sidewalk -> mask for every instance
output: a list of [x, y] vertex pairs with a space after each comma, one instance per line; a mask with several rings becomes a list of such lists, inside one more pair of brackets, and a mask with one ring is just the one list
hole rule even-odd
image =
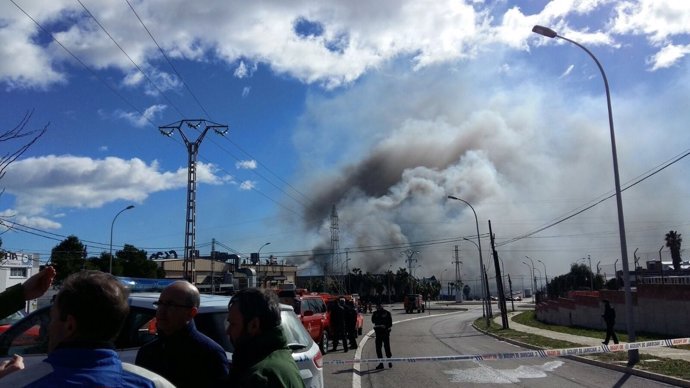
[[[545, 337], [557, 339], [579, 344], [583, 346], [598, 346], [602, 345], [602, 339], [575, 335], [537, 328], [520, 324], [512, 320], [513, 316], [518, 314], [520, 311], [509, 312], [509, 327], [514, 330], [543, 336]], [[660, 348], [639, 349], [640, 353], [648, 354], [657, 357], [682, 360], [690, 362], [690, 350], [677, 349], [666, 347], [658, 347]], [[502, 325], [500, 313], [493, 318], [498, 325]]]

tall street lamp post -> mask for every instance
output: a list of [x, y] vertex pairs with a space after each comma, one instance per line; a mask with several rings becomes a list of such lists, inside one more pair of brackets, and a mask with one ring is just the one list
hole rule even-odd
[[[569, 42], [577, 46], [583, 50], [593, 59], [600, 71], [604, 82], [607, 104], [613, 163], [615, 191], [616, 196], [621, 252], [621, 256], [623, 271], [625, 295], [625, 313], [627, 328], [627, 332], [630, 342], [636, 341], [633, 318], [633, 306], [631, 286], [630, 281], [624, 218], [618, 166], [617, 153], [610, 94], [607, 78], [603, 68], [596, 57], [585, 47], [574, 41], [559, 35], [554, 31], [546, 27], [535, 25], [531, 31], [550, 38], [559, 38]], [[634, 364], [639, 361], [639, 351], [635, 349], [628, 351], [629, 363]]]
[[133, 209], [136, 206], [132, 205], [130, 205], [125, 208], [119, 211], [114, 217], [111, 224], [110, 233], [109, 255], [109, 273], [112, 274], [112, 270], [113, 256], [112, 252], [113, 240], [113, 230], [115, 221], [121, 213], [127, 210]]
[[[263, 285], [262, 284], [261, 282], [262, 280], [260, 277], [260, 270], [261, 262], [260, 253], [261, 249], [265, 247], [266, 246], [271, 244], [270, 242], [266, 242], [258, 249], [257, 254], [258, 264], [257, 271], [257, 275], [259, 278], [260, 283], [259, 286]], [[268, 267], [266, 264], [266, 271], [264, 272], [267, 272]]]
[[548, 299], [548, 278], [545, 264], [542, 260], [538, 259], [537, 261], [541, 263], [543, 263], [542, 264], [544, 268], [544, 274], [546, 285], [546, 295]]
[[473, 213], [475, 218], [476, 229], [477, 237], [477, 247], [479, 252], [480, 268], [481, 276], [483, 280], [482, 284], [485, 302], [487, 305], [486, 312], [486, 324], [488, 328], [490, 325], [490, 303], [489, 296], [488, 285], [485, 280], [483, 275], [484, 267], [482, 254], [480, 234], [479, 232], [478, 221], [477, 215], [475, 210], [470, 203], [464, 200], [454, 196], [450, 195], [447, 198], [463, 202], [468, 206], [469, 206]]
[[532, 269], [533, 284], [535, 292], [536, 294], [537, 286], [537, 279], [535, 275], [535, 266], [534, 261], [528, 256], [524, 256], [530, 261]]
[[[532, 287], [536, 287], [535, 283], [534, 282], [534, 272], [533, 267], [529, 266], [531, 265], [523, 261], [522, 262], [523, 264], [527, 266], [530, 271], [530, 273], [532, 277]], [[532, 297], [533, 304], [535, 301], [535, 296], [536, 290], [537, 289], [533, 288]]]

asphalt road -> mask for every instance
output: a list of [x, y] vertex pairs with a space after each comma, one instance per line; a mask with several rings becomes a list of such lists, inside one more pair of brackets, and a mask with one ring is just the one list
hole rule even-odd
[[[392, 368], [375, 371], [376, 364], [364, 364], [326, 365], [324, 369], [324, 380], [327, 387], [357, 388], [364, 387], [448, 387], [452, 386], [473, 387], [486, 387], [511, 385], [529, 387], [661, 387], [670, 385], [561, 358], [529, 359], [489, 361], [453, 361], [405, 363], [394, 363]], [[481, 314], [481, 306], [468, 306], [469, 311], [428, 311], [422, 314], [405, 314], [397, 304], [391, 311], [394, 323], [391, 339], [392, 357], [419, 357], [498, 353], [526, 350], [482, 334], [471, 327], [472, 322]], [[376, 358], [370, 314], [365, 314], [364, 335], [358, 338], [359, 349], [345, 353], [341, 350], [324, 356], [324, 361]]]

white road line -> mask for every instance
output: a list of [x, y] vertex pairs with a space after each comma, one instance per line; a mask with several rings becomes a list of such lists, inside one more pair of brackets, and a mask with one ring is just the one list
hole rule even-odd
[[[360, 363], [353, 363], [352, 388], [361, 388]], [[460, 313], [466, 311], [455, 311], [447, 313], [432, 315], [424, 315], [412, 318], [405, 319], [393, 322], [393, 325], [400, 323], [421, 319], [433, 317], [439, 317], [447, 315]], [[361, 353], [368, 339], [374, 334], [374, 329], [370, 330], [358, 344], [358, 347], [355, 353], [355, 359], [361, 359]]]

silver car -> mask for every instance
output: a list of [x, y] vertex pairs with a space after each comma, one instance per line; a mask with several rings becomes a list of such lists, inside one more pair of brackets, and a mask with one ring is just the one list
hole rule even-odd
[[[49, 319], [49, 306], [37, 310], [13, 325], [0, 336], [0, 358], [18, 354], [24, 356], [25, 366], [44, 360], [47, 347], [47, 328]], [[155, 316], [156, 310], [153, 303], [159, 299], [160, 292], [145, 292], [141, 293], [132, 293], [129, 298], [130, 311], [123, 328], [115, 342], [122, 361], [133, 364], [139, 347], [155, 338], [156, 334]], [[322, 356], [318, 346], [306, 331], [291, 306], [281, 304], [281, 325], [294, 359], [300, 369], [300, 374], [307, 387], [320, 388], [324, 386]], [[197, 329], [218, 343], [226, 350], [231, 361], [233, 348], [226, 333], [226, 324], [229, 296], [202, 294], [199, 311], [194, 319]]]

